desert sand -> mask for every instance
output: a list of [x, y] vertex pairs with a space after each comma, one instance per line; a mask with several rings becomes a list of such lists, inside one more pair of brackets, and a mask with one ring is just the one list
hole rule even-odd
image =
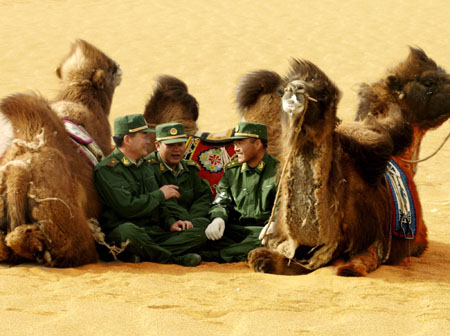
[[[137, 1], [122, 0], [96, 1], [80, 0], [54, 1], [0, 0], [0, 76], [0, 96], [32, 90], [51, 98], [59, 88], [55, 70], [75, 39], [82, 38], [94, 44], [119, 63], [124, 73], [122, 85], [116, 90], [110, 120], [128, 113], [142, 113], [158, 75], [169, 74], [184, 80], [200, 105], [199, 127], [205, 131], [221, 131], [234, 126], [238, 119], [234, 102], [234, 92], [240, 76], [253, 70], [268, 69], [285, 74], [291, 57], [308, 59], [322, 68], [344, 93], [338, 113], [343, 120], [351, 120], [356, 110], [358, 83], [378, 80], [386, 69], [407, 57], [409, 45], [421, 47], [439, 64], [450, 71], [450, 48], [449, 41], [450, 4], [445, 0], [311, 1], [300, 0], [230, 1], [209, 0]], [[450, 335], [450, 146], [448, 142], [436, 157], [420, 164], [416, 179], [429, 232], [430, 247], [421, 258], [411, 258], [399, 266], [382, 266], [365, 278], [342, 278], [334, 275], [332, 267], [323, 268], [305, 276], [289, 277], [253, 273], [245, 263], [226, 264], [204, 263], [195, 268], [185, 268], [177, 265], [101, 263], [66, 269], [51, 269], [32, 264], [0, 265], [0, 335], [350, 335]], [[422, 145], [422, 158], [434, 151], [450, 131], [448, 120], [442, 127], [427, 134]]]

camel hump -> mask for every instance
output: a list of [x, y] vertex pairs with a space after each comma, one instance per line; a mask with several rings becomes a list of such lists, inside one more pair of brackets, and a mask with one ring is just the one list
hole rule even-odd
[[278, 93], [281, 87], [282, 79], [277, 73], [267, 70], [257, 70], [243, 76], [239, 82], [236, 91], [236, 97], [235, 101], [237, 105], [240, 114], [242, 114], [246, 108], [256, 103], [260, 95]]
[[37, 135], [42, 134], [44, 126], [46, 131], [50, 134], [54, 132], [63, 130], [62, 124], [50, 107], [48, 101], [44, 98], [34, 93], [27, 94], [21, 93], [6, 97], [0, 101], [0, 112], [2, 123], [6, 128], [11, 127], [10, 132], [0, 134], [1, 139], [12, 135], [15, 138], [30, 141], [34, 140]]
[[173, 76], [169, 75], [161, 75], [157, 77], [156, 82], [157, 80], [157, 85], [156, 89], [158, 89], [164, 91], [182, 92], [186, 93], [188, 92], [188, 88], [186, 84], [181, 80]]
[[168, 75], [160, 75], [156, 80], [156, 85], [150, 99], [147, 103], [144, 112], [145, 119], [149, 122], [153, 122], [161, 119], [161, 115], [170, 110], [172, 105], [177, 105], [181, 106], [184, 112], [183, 115], [187, 116], [191, 119], [195, 121], [198, 119], [199, 111], [199, 105], [195, 97], [194, 97], [188, 92], [188, 88], [186, 84], [178, 78]]

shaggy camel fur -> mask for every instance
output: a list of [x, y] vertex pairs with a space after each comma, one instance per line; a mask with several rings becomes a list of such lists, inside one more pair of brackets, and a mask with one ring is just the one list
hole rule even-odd
[[281, 197], [275, 225], [266, 237], [266, 246], [249, 252], [249, 264], [255, 271], [279, 274], [300, 274], [309, 272], [339, 259], [343, 260], [337, 268], [337, 274], [346, 276], [364, 275], [377, 268], [382, 261], [401, 259], [408, 254], [407, 247], [396, 256], [390, 255], [391, 243], [389, 225], [391, 221], [391, 200], [383, 175], [390, 157], [400, 152], [411, 143], [412, 131], [408, 124], [403, 122], [399, 109], [391, 109], [385, 117], [379, 120], [370, 116], [362, 122], [340, 123], [336, 111], [340, 96], [339, 90], [318, 67], [307, 61], [293, 60], [290, 71], [284, 81], [283, 109], [281, 117], [284, 137], [283, 146], [286, 150], [281, 157], [285, 169], [280, 178]]
[[[156, 85], [152, 94], [145, 107], [144, 117], [149, 125], [153, 128], [157, 125], [169, 122], [178, 122], [183, 124], [185, 129], [186, 134], [192, 135], [196, 133], [198, 129], [196, 121], [199, 115], [199, 106], [197, 101], [192, 95], [188, 93], [188, 89], [186, 84], [180, 80], [172, 76], [166, 75], [162, 75], [157, 78]], [[156, 149], [154, 143], [156, 137], [154, 133], [150, 133], [151, 138], [149, 152], [153, 152]]]
[[89, 163], [79, 152], [78, 148], [69, 137], [61, 120], [67, 119], [84, 127], [106, 155], [112, 150], [111, 133], [108, 117], [115, 88], [121, 82], [121, 71], [118, 65], [99, 50], [83, 40], [77, 40], [68, 55], [61, 63], [56, 72], [61, 81], [61, 89], [55, 100], [50, 103], [45, 99], [35, 94], [14, 94], [0, 101], [0, 121], [2, 125], [2, 141], [4, 145], [0, 154], [0, 186], [2, 197], [0, 201], [0, 262], [17, 262], [24, 258], [37, 261], [47, 266], [66, 267], [95, 262], [97, 258], [96, 248], [88, 220], [98, 217], [101, 208], [93, 182], [93, 170]]
[[241, 119], [250, 122], [265, 123], [268, 128], [268, 145], [267, 149], [269, 153], [274, 156], [278, 156], [281, 152], [280, 133], [280, 111], [282, 90], [282, 79], [277, 73], [266, 70], [258, 70], [245, 75], [239, 81], [236, 91], [236, 96], [235, 100]]
[[389, 110], [393, 108], [400, 109], [404, 120], [410, 123], [413, 128], [413, 140], [411, 145], [400, 155], [393, 158], [407, 176], [410, 182], [410, 188], [416, 203], [417, 233], [411, 251], [411, 255], [418, 256], [422, 254], [427, 246], [427, 229], [424, 222], [418, 192], [413, 180], [415, 174], [417, 170], [417, 161], [419, 157], [420, 145], [424, 135], [428, 130], [439, 127], [443, 123], [450, 118], [450, 76], [420, 49], [410, 47], [410, 53], [407, 59], [388, 71], [386, 77], [370, 85], [362, 83], [359, 93], [360, 100], [356, 120], [364, 120], [369, 113], [379, 118], [384, 117]]

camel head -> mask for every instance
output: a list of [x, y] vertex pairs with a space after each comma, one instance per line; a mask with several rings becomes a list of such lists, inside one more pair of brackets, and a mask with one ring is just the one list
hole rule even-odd
[[450, 116], [450, 76], [444, 69], [440, 67], [420, 49], [410, 47], [410, 52], [407, 58], [396, 66], [389, 70], [385, 78], [371, 85], [365, 84], [361, 85], [359, 93], [360, 102], [356, 119], [361, 121], [369, 112], [375, 115], [386, 113], [389, 109], [389, 105], [393, 104], [397, 104], [402, 111], [403, 117], [407, 122], [424, 130], [437, 127], [447, 120]]
[[306, 104], [309, 100], [316, 102], [318, 101], [316, 99], [306, 95], [304, 82], [299, 80], [294, 80], [288, 84], [284, 90], [284, 93], [282, 97], [282, 105], [284, 112], [286, 112], [291, 119], [294, 115], [298, 115], [303, 114]]
[[284, 92], [282, 98], [282, 120], [283, 124], [287, 123], [294, 127], [305, 126], [312, 126], [330, 119], [335, 126], [336, 112], [337, 105], [340, 99], [340, 91], [330, 79], [316, 66], [308, 61], [304, 60], [292, 59], [291, 64], [290, 71], [284, 79]]
[[69, 53], [63, 60], [57, 68], [56, 73], [63, 85], [68, 86], [91, 87], [104, 92], [111, 98], [115, 89], [121, 82], [122, 72], [118, 64], [107, 56], [97, 48], [85, 41], [80, 39], [74, 42]]

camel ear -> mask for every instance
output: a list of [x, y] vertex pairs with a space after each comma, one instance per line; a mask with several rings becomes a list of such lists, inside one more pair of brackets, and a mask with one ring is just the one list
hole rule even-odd
[[61, 74], [61, 66], [59, 66], [56, 70], [56, 74], [59, 79], [62, 79]]
[[95, 87], [101, 90], [102, 89], [104, 88], [105, 82], [105, 72], [101, 69], [97, 69], [94, 73], [91, 78], [91, 80]]
[[394, 91], [401, 91], [402, 89], [401, 83], [399, 82], [397, 77], [392, 75], [387, 77], [387, 86], [389, 90]]

